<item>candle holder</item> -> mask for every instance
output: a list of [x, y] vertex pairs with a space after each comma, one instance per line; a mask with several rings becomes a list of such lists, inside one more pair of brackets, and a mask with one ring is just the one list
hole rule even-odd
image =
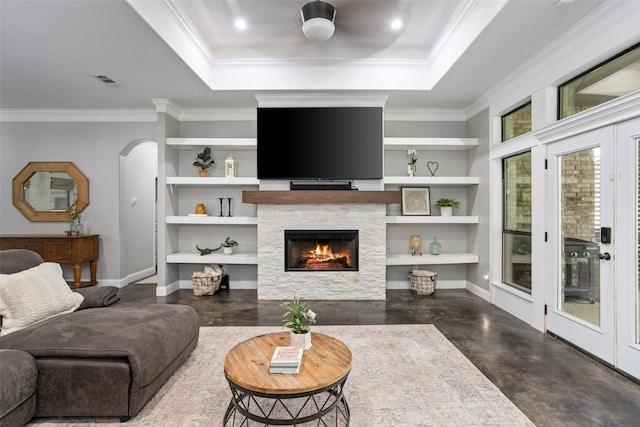
[[220, 212], [219, 217], [223, 217], [224, 216], [223, 213], [223, 202], [224, 198], [220, 197], [221, 198], [218, 198], [220, 202]]
[[228, 203], [228, 215], [226, 216], [231, 217], [232, 217], [231, 206], [231, 201], [234, 199], [229, 197], [228, 199], [227, 197]]

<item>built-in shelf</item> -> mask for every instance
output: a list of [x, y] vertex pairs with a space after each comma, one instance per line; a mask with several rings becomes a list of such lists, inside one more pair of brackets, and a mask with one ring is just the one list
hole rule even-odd
[[252, 177], [166, 177], [166, 183], [171, 185], [190, 186], [259, 186], [259, 179]]
[[480, 262], [478, 256], [473, 254], [451, 254], [410, 256], [410, 254], [406, 255], [397, 255], [389, 254], [385, 263], [389, 266], [423, 265], [434, 265], [457, 264], [472, 264]]
[[167, 138], [167, 146], [180, 150], [199, 150], [206, 146], [211, 147], [213, 151], [222, 149], [229, 150], [256, 150], [257, 146], [256, 138]]
[[386, 219], [387, 224], [478, 224], [480, 219], [476, 216], [387, 216]]
[[266, 204], [311, 204], [342, 203], [372, 203], [395, 204], [401, 202], [401, 195], [400, 191], [363, 191], [319, 190], [268, 191], [255, 191], [245, 190], [243, 193], [243, 203]]
[[203, 224], [226, 225], [257, 225], [257, 217], [235, 216], [231, 217], [209, 216], [204, 217], [182, 216], [166, 216], [166, 224]]
[[167, 263], [182, 264], [225, 264], [248, 265], [258, 265], [257, 253], [236, 253], [229, 255], [215, 253], [206, 255], [200, 255], [199, 253], [178, 252], [167, 255]]
[[392, 137], [384, 137], [384, 146], [385, 150], [407, 150], [415, 147], [418, 150], [441, 150], [445, 151], [456, 150], [468, 150], [477, 146], [479, 143], [477, 138], [414, 138]]
[[480, 182], [479, 177], [423, 177], [419, 176], [415, 177], [403, 176], [387, 176], [383, 178], [384, 185], [427, 185], [450, 186], [463, 186], [476, 185]]

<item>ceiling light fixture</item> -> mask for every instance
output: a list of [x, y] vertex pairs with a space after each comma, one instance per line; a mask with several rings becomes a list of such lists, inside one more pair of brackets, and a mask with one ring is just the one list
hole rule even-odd
[[390, 24], [390, 25], [393, 30], [397, 30], [402, 28], [403, 24], [401, 19], [397, 18], [398, 19], [393, 19]]
[[334, 21], [336, 10], [331, 4], [318, 0], [306, 4], [302, 7], [301, 12], [303, 23], [302, 30], [306, 38], [313, 41], [325, 41], [331, 38], [335, 29]]
[[234, 21], [234, 25], [236, 29], [241, 30], [245, 30], [247, 26], [247, 25], [246, 21], [242, 18], [238, 18]]

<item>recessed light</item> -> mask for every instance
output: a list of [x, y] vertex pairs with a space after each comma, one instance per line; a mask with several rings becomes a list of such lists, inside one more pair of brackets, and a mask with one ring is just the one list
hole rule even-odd
[[244, 30], [247, 28], [247, 24], [246, 21], [242, 18], [238, 18], [234, 21], [234, 25], [236, 29], [240, 30]]
[[391, 28], [391, 29], [396, 30], [400, 29], [403, 27], [403, 23], [401, 19], [397, 18], [398, 19], [393, 19], [390, 24]]

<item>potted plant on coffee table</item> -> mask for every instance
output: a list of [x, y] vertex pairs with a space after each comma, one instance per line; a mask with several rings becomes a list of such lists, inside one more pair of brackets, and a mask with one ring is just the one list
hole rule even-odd
[[238, 246], [238, 242], [227, 237], [223, 243], [222, 244], [223, 249], [224, 253], [228, 255], [233, 253], [234, 252], [234, 248]]
[[316, 314], [310, 308], [309, 303], [302, 302], [300, 298], [294, 296], [293, 300], [283, 302], [280, 306], [286, 310], [282, 316], [283, 322], [283, 327], [290, 330], [291, 346], [300, 347], [307, 351], [311, 346], [311, 324], [315, 323]]
[[197, 154], [193, 163], [193, 166], [198, 167], [200, 176], [203, 177], [207, 175], [207, 170], [215, 163], [211, 156], [211, 147], [205, 147], [203, 151]]
[[461, 204], [460, 202], [454, 199], [442, 198], [439, 198], [435, 204], [435, 207], [439, 207], [440, 209], [441, 216], [452, 216], [454, 207], [456, 209], [460, 208]]

